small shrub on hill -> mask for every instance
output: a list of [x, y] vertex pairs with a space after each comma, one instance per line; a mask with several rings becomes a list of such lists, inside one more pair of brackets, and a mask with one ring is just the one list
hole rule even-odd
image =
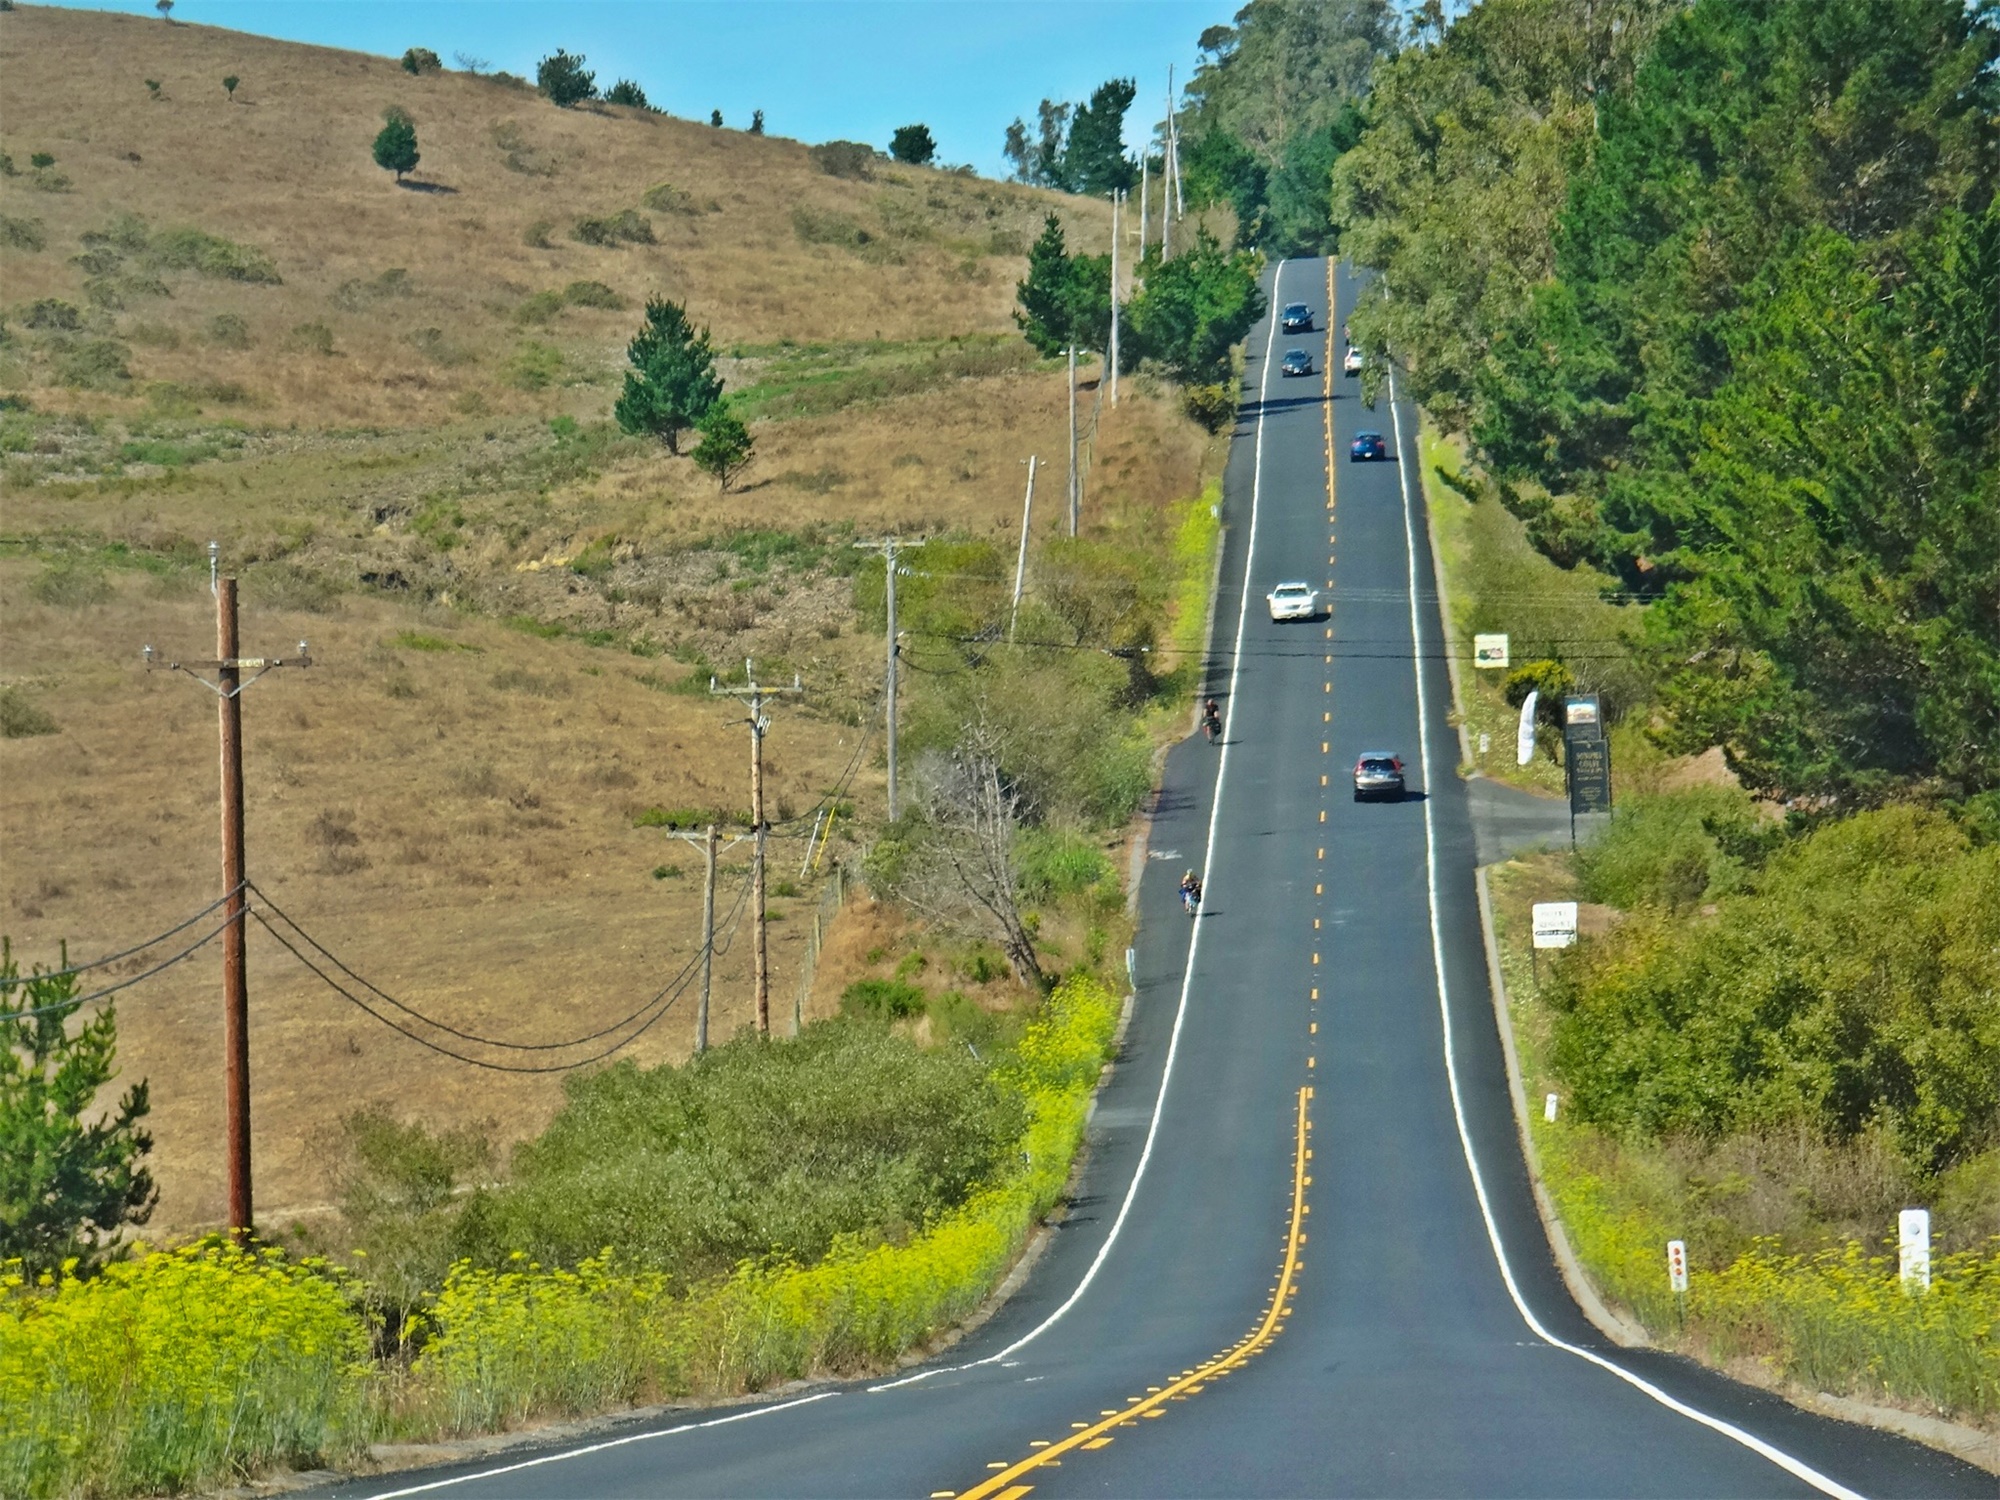
[[209, 342], [220, 347], [242, 350], [250, 347], [251, 337], [247, 320], [235, 313], [219, 313], [212, 316], [205, 325], [205, 334]]
[[609, 247], [625, 244], [654, 244], [656, 238], [650, 221], [635, 210], [627, 209], [606, 217], [582, 217], [573, 222], [572, 233], [576, 239], [587, 244]]
[[295, 325], [288, 336], [286, 346], [289, 351], [330, 358], [335, 352], [334, 334], [328, 325], [318, 320]]
[[35, 703], [18, 687], [10, 685], [0, 689], [0, 738], [13, 739], [47, 735], [57, 732], [58, 727], [53, 717]]
[[419, 76], [441, 71], [442, 65], [439, 55], [431, 49], [420, 47], [411, 47], [401, 57], [401, 67], [408, 73]]
[[604, 101], [610, 104], [644, 110], [650, 110], [650, 104], [641, 86], [631, 79], [619, 79], [604, 95]]
[[809, 157], [823, 173], [840, 178], [870, 181], [874, 176], [875, 150], [866, 144], [849, 141], [831, 141], [809, 148]]
[[0, 243], [10, 248], [33, 252], [45, 249], [46, 237], [41, 220], [0, 215]]
[[43, 298], [31, 303], [22, 315], [23, 326], [31, 329], [57, 331], [76, 331], [82, 327], [82, 314], [75, 306], [59, 299]]
[[890, 143], [890, 155], [898, 162], [919, 166], [931, 164], [936, 155], [935, 140], [924, 124], [912, 124], [897, 128]]
[[840, 1010], [842, 1015], [851, 1018], [886, 1022], [922, 1015], [926, 1007], [926, 993], [919, 987], [897, 979], [864, 979], [848, 985], [841, 995]]
[[75, 389], [107, 390], [117, 387], [132, 379], [128, 365], [131, 350], [115, 339], [101, 338], [87, 340], [60, 351], [55, 359], [55, 371], [58, 384]]

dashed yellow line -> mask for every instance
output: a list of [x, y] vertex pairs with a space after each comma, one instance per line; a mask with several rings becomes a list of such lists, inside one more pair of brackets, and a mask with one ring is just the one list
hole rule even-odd
[[1209, 1383], [1242, 1367], [1248, 1359], [1263, 1351], [1284, 1327], [1302, 1264], [1300, 1249], [1307, 1239], [1301, 1225], [1310, 1208], [1305, 1203], [1311, 1086], [1298, 1090], [1292, 1201], [1283, 1257], [1271, 1301], [1257, 1325], [1236, 1345], [1147, 1395], [1118, 1409], [1107, 1409], [1096, 1423], [1078, 1424], [1069, 1437], [1048, 1444], [1015, 1463], [1003, 1467], [978, 1484], [960, 1493], [957, 1500], [1021, 1500], [1033, 1486], [1022, 1482], [1041, 1467], [1057, 1467], [1063, 1453], [1101, 1449], [1113, 1441], [1112, 1430], [1137, 1418], [1158, 1418], [1165, 1415], [1165, 1404], [1197, 1394]]

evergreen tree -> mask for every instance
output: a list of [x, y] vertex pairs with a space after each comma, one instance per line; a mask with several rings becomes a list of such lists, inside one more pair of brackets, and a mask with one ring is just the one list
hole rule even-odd
[[1031, 345], [1045, 357], [1061, 353], [1071, 343], [1073, 298], [1070, 263], [1060, 219], [1052, 213], [1046, 217], [1044, 230], [1030, 250], [1028, 274], [1017, 286], [1017, 299], [1020, 305], [1013, 317]]
[[613, 105], [648, 110], [651, 106], [641, 86], [631, 79], [619, 79], [604, 95], [605, 102]]
[[1067, 138], [1061, 150], [1061, 181], [1070, 191], [1098, 197], [1130, 186], [1138, 180], [1136, 171], [1123, 148], [1124, 117], [1136, 95], [1136, 84], [1130, 79], [1113, 79], [1098, 86], [1087, 105], [1077, 108], [1070, 120]]
[[752, 119], [748, 133], [755, 136], [762, 136], [765, 132], [765, 118], [763, 109], [754, 109]]
[[726, 493], [731, 482], [751, 460], [754, 441], [745, 425], [735, 414], [726, 400], [718, 399], [697, 424], [700, 440], [692, 454], [694, 464], [718, 479], [719, 487]]
[[109, 1111], [96, 1108], [97, 1093], [115, 1077], [116, 1019], [110, 1005], [73, 1031], [70, 1024], [78, 1008], [79, 982], [74, 974], [20, 976], [9, 946], [0, 941], [0, 1263], [18, 1257], [31, 1277], [75, 1258], [92, 1268], [113, 1245], [122, 1228], [145, 1223], [158, 1196], [143, 1161], [152, 1141], [140, 1123], [150, 1111], [147, 1083], [137, 1082]]
[[890, 155], [897, 161], [920, 166], [929, 164], [935, 159], [936, 149], [934, 140], [926, 125], [920, 124], [901, 126], [895, 131], [890, 144]]
[[1157, 361], [1177, 383], [1188, 386], [1222, 385], [1230, 379], [1233, 350], [1264, 310], [1265, 299], [1257, 279], [1257, 257], [1249, 251], [1226, 253], [1205, 229], [1198, 232], [1194, 246], [1169, 261], [1148, 267], [1140, 294], [1130, 303], [1129, 320], [1137, 349], [1147, 358]]
[[385, 116], [385, 123], [373, 141], [373, 156], [378, 167], [394, 172], [399, 183], [407, 172], [414, 170], [420, 160], [417, 138], [413, 123], [407, 114], [392, 108]]
[[559, 107], [568, 108], [596, 96], [594, 73], [584, 70], [585, 58], [581, 55], [571, 55], [561, 49], [541, 60], [537, 69], [537, 84], [539, 92]]
[[645, 324], [627, 347], [631, 367], [613, 411], [620, 428], [633, 435], [652, 435], [664, 442], [671, 454], [679, 455], [680, 434], [700, 423], [721, 398], [722, 380], [716, 373], [708, 330], [696, 330], [689, 321], [683, 305], [662, 299], [648, 300]]

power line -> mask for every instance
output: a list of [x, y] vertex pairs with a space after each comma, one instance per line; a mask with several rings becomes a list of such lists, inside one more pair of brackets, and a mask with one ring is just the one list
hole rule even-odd
[[[214, 940], [241, 919], [232, 914], [188, 947], [171, 957], [138, 974], [96, 991], [44, 1006], [24, 1010], [0, 1012], [0, 1023], [41, 1015], [72, 1011], [80, 1006], [100, 1000], [139, 983], [182, 961]], [[34, 975], [0, 982], [0, 997], [12, 990], [51, 975]]]
[[253, 885], [252, 889], [271, 911], [307, 945], [341, 973], [382, 1002], [422, 1024], [472, 1044], [510, 1051], [533, 1052], [566, 1050], [598, 1040], [629, 1025], [659, 1001], [665, 990], [647, 1000], [625, 1016], [595, 1031], [563, 1041], [538, 1043], [525, 1043], [489, 1037], [466, 1031], [430, 1016], [398, 999], [355, 971], [292, 918], [259, 888]]
[[[66, 977], [109, 965], [159, 945], [167, 939], [180, 933], [223, 905], [242, 889], [241, 884], [223, 895], [184, 921], [156, 936], [127, 949], [87, 962], [55, 970], [38, 971], [27, 977], [36, 980]], [[0, 980], [0, 986], [10, 982]]]
[[[571, 1071], [597, 1063], [629, 1046], [657, 1024], [685, 992], [694, 975], [694, 959], [650, 1003], [659, 1009], [628, 1035], [592, 1056], [570, 1062], [541, 1065], [498, 1063], [467, 1056], [408, 1029], [393, 1018], [380, 1013], [315, 964], [264, 918], [262, 913], [253, 909], [252, 914], [274, 939], [326, 985], [375, 1020], [424, 1047], [459, 1062], [489, 1071], [519, 1074], [546, 1074]], [[728, 921], [728, 934], [732, 938], [750, 887], [747, 880], [740, 889]], [[717, 953], [728, 951], [728, 940], [716, 947]]]

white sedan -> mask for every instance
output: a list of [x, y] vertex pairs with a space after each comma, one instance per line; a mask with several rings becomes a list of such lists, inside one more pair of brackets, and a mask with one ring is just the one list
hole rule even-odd
[[1272, 621], [1312, 620], [1320, 617], [1327, 612], [1320, 593], [1304, 582], [1292, 581], [1278, 583], [1266, 597]]
[[1357, 375], [1363, 370], [1364, 358], [1358, 347], [1350, 346], [1345, 353], [1343, 361], [1343, 372], [1347, 375]]

